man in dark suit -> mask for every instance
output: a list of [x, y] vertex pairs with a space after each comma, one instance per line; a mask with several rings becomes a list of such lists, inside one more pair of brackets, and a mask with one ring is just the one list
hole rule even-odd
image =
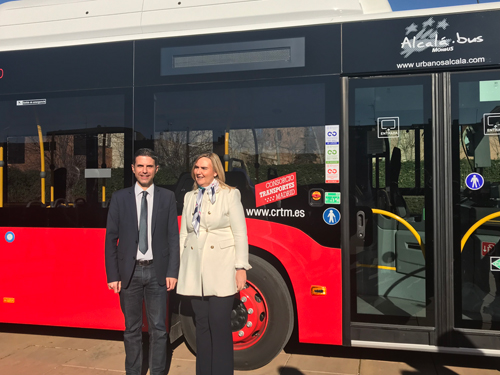
[[150, 341], [149, 366], [151, 375], [164, 374], [166, 365], [167, 334], [166, 329], [167, 292], [175, 288], [178, 276], [179, 262], [179, 234], [175, 198], [172, 192], [154, 185], [153, 179], [159, 167], [157, 155], [151, 149], [139, 149], [136, 153], [132, 169], [137, 181], [133, 186], [115, 192], [112, 197], [108, 212], [105, 246], [105, 259], [108, 287], [120, 295], [120, 305], [125, 318], [124, 340], [126, 357], [125, 366], [127, 375], [140, 375], [142, 360], [142, 307], [145, 302], [148, 321]]

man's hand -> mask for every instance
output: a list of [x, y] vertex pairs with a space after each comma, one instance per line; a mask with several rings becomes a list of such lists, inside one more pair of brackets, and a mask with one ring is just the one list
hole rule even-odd
[[167, 291], [170, 291], [174, 289], [176, 285], [178, 279], [174, 278], [167, 277], [166, 280]]
[[116, 282], [112, 282], [108, 283], [108, 289], [112, 289], [114, 292], [115, 293], [119, 293], [121, 290], [121, 281], [114, 281]]
[[246, 270], [242, 269], [244, 270], [237, 270], [236, 273], [236, 282], [237, 290], [238, 292], [242, 290], [245, 286], [247, 279]]

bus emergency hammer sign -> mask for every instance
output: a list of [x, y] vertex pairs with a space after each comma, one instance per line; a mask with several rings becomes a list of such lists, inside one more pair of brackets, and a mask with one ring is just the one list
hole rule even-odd
[[297, 195], [296, 172], [273, 179], [256, 185], [255, 184], [256, 203], [256, 207], [272, 203]]

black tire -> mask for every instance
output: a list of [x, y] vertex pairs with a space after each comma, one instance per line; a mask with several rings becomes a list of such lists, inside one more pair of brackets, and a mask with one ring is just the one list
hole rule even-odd
[[[248, 348], [234, 351], [235, 370], [251, 370], [259, 368], [271, 362], [282, 350], [287, 343], [292, 333], [294, 324], [293, 303], [287, 285], [277, 270], [266, 261], [250, 253], [250, 263], [253, 268], [247, 272], [248, 283], [252, 284], [260, 291], [267, 306], [267, 326], [261, 338]], [[183, 333], [186, 341], [192, 351], [196, 353], [196, 344], [195, 327], [189, 301], [185, 298], [181, 302], [181, 312], [180, 316]]]

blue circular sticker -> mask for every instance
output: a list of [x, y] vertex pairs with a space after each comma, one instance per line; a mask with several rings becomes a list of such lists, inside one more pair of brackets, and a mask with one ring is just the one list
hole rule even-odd
[[339, 222], [341, 217], [340, 213], [337, 209], [333, 208], [329, 208], [324, 211], [323, 215], [323, 219], [327, 225], [334, 225], [338, 223]]
[[465, 183], [468, 188], [472, 190], [478, 190], [482, 188], [484, 184], [484, 180], [483, 176], [478, 173], [471, 173], [465, 178]]
[[8, 243], [12, 243], [15, 239], [15, 236], [13, 232], [10, 231], [5, 234], [5, 239]]

